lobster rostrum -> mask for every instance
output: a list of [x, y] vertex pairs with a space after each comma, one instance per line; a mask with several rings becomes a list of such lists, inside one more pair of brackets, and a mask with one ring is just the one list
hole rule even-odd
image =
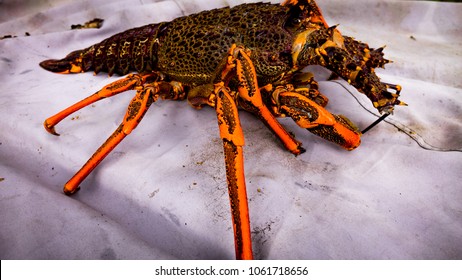
[[360, 143], [361, 134], [353, 123], [343, 116], [333, 114], [325, 109], [328, 99], [320, 93], [313, 75], [302, 71], [307, 65], [321, 65], [347, 81], [359, 91], [367, 96], [378, 111], [391, 114], [395, 105], [406, 105], [398, 99], [401, 86], [381, 82], [373, 70], [378, 67], [382, 67], [390, 61], [384, 59], [382, 49], [372, 49], [366, 44], [341, 34], [335, 26], [329, 27], [314, 0], [287, 0], [282, 4], [244, 4], [230, 8], [210, 10], [164, 22], [131, 29], [113, 36], [85, 49], [72, 52], [63, 59], [42, 61], [40, 65], [49, 71], [61, 73], [78, 73], [90, 71], [124, 75], [135, 72], [106, 86], [99, 91], [45, 120], [44, 125], [47, 131], [56, 135], [55, 126], [62, 120], [74, 112], [99, 100], [130, 90], [136, 90], [136, 94], [130, 103], [121, 124], [107, 140], [64, 186], [64, 192], [70, 196], [78, 190], [80, 184], [92, 171], [139, 123], [151, 104], [159, 99], [183, 100], [187, 99], [192, 106], [199, 109], [206, 105], [215, 108], [224, 151], [228, 186], [234, 232], [236, 257], [242, 259], [252, 259], [251, 232], [244, 175], [243, 156], [244, 138], [238, 114], [238, 108], [251, 112], [261, 120], [280, 140], [291, 153], [298, 155], [304, 152], [302, 145], [277, 121], [276, 117], [290, 117], [301, 127], [348, 150], [356, 148]]

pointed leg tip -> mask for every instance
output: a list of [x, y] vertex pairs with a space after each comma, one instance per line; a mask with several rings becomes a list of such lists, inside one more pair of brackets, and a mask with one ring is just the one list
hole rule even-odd
[[44, 123], [44, 127], [46, 131], [53, 135], [58, 136], [60, 136], [60, 134], [56, 132], [56, 131], [53, 125], [50, 125], [46, 120]]
[[73, 188], [68, 188], [68, 187], [66, 184], [63, 189], [64, 194], [68, 196], [70, 196], [74, 194], [81, 189], [79, 188], [81, 187]]

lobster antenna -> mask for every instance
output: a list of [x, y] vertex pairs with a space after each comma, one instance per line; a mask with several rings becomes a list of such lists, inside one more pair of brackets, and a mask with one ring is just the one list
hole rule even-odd
[[361, 131], [361, 134], [364, 134], [375, 126], [382, 121], [387, 117], [391, 114], [390, 113], [386, 113], [384, 114], [379, 118], [367, 127]]

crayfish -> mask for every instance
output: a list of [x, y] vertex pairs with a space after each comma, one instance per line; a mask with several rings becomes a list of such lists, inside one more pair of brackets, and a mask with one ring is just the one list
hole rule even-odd
[[68, 195], [75, 193], [81, 183], [104, 158], [129, 134], [135, 129], [152, 103], [159, 99], [186, 100], [196, 109], [208, 105], [215, 109], [224, 150], [226, 172], [234, 232], [236, 257], [240, 259], [252, 259], [251, 231], [244, 173], [244, 160], [243, 155], [244, 137], [239, 118], [239, 109], [249, 111], [261, 120], [280, 140], [287, 150], [297, 156], [305, 151], [299, 141], [278, 122], [277, 117], [290, 117], [301, 127], [348, 150], [355, 149], [360, 143], [361, 132], [344, 116], [332, 114], [324, 108], [329, 100], [318, 90], [318, 85], [313, 76], [302, 71], [307, 65], [318, 65], [323, 66], [367, 96], [378, 111], [386, 115], [392, 113], [395, 105], [405, 105], [398, 99], [401, 87], [381, 82], [374, 70], [390, 62], [383, 57], [382, 48], [375, 49], [350, 37], [342, 35], [335, 26], [328, 26], [315, 0], [286, 0], [281, 5], [259, 3], [216, 9], [178, 18], [171, 21], [152, 24], [124, 31], [87, 48], [72, 52], [63, 59], [42, 61], [40, 65], [49, 71], [61, 73], [79, 73], [88, 71], [114, 73], [127, 76], [108, 85], [99, 91], [45, 120], [44, 125], [47, 131], [56, 135], [55, 126], [63, 119], [80, 109], [102, 99], [130, 90], [136, 90], [136, 95], [131, 101], [121, 124], [74, 176], [64, 186], [64, 192]]

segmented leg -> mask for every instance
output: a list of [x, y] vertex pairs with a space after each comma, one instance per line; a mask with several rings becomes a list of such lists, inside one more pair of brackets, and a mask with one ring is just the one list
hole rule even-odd
[[314, 101], [321, 106], [324, 107], [328, 104], [328, 98], [319, 91], [319, 87], [318, 82], [314, 79], [314, 75], [309, 72], [302, 72], [296, 74], [292, 80], [293, 86], [294, 86], [294, 90], [300, 94], [305, 96]]
[[[242, 107], [258, 116], [280, 139], [288, 150], [297, 155], [304, 152], [300, 142], [296, 141], [280, 124], [263, 102], [255, 69], [248, 53], [244, 48], [233, 45], [230, 49], [229, 54], [218, 67], [214, 81], [214, 89], [212, 93], [203, 93], [195, 92], [188, 98], [194, 107], [199, 107], [203, 104], [215, 105], [220, 131], [220, 135], [223, 140], [228, 186], [234, 231], [235, 241], [236, 259], [253, 259], [252, 250], [250, 224], [244, 173], [243, 154], [244, 137], [238, 115], [237, 103]], [[238, 80], [238, 92], [230, 92], [227, 88], [228, 83], [235, 78]], [[210, 87], [204, 86], [200, 88], [205, 92], [209, 91]]]
[[238, 259], [253, 259], [252, 249], [250, 223], [244, 172], [244, 162], [243, 153], [244, 137], [239, 118], [237, 106], [234, 99], [222, 83], [215, 84], [216, 108], [217, 117], [220, 131], [220, 136], [223, 141], [228, 187], [231, 209], [234, 232], [236, 257]]
[[149, 86], [137, 91], [137, 93], [130, 103], [124, 118], [120, 125], [106, 141], [92, 156], [84, 165], [65, 185], [63, 190], [65, 194], [70, 195], [74, 193], [79, 189], [79, 185], [114, 148], [137, 126], [148, 109], [152, 102], [156, 101], [158, 97], [158, 87], [154, 86], [153, 87]]
[[157, 78], [157, 74], [153, 73], [144, 76], [136, 75], [130, 75], [107, 86], [101, 90], [87, 98], [73, 105], [45, 121], [45, 128], [51, 133], [56, 134], [54, 127], [57, 123], [70, 114], [103, 98], [112, 96], [131, 89], [137, 89], [136, 96], [132, 99], [122, 122], [119, 126], [106, 141], [71, 179], [64, 185], [64, 193], [70, 195], [74, 193], [79, 189], [79, 185], [114, 148], [129, 134], [135, 129], [145, 114], [151, 104], [161, 97], [167, 99], [175, 99], [183, 97], [181, 84], [175, 83], [170, 83], [162, 81], [145, 83], [147, 79]]
[[[223, 141], [228, 185], [234, 229], [236, 255], [237, 259], [252, 259], [252, 248], [250, 230], [250, 224], [245, 183], [242, 146], [244, 145], [244, 137], [238, 115], [237, 103], [242, 107], [258, 116], [280, 139], [288, 150], [297, 155], [304, 152], [300, 142], [296, 141], [280, 124], [264, 103], [257, 80], [256, 72], [247, 50], [234, 44], [230, 49], [228, 55], [218, 67], [214, 81], [214, 89], [212, 93], [208, 93], [210, 86], [203, 86], [199, 89], [206, 93], [194, 92], [189, 97], [190, 103], [195, 107], [199, 107], [204, 104], [215, 105], [220, 131], [220, 135]], [[238, 80], [238, 92], [230, 92], [227, 88], [228, 83], [235, 78]], [[262, 87], [268, 91], [271, 87]]]
[[315, 81], [312, 73], [307, 72], [303, 73], [297, 74], [283, 86], [278, 86], [275, 88], [270, 87], [266, 89], [267, 93], [267, 100], [265, 100], [266, 104], [270, 107], [273, 114], [277, 117], [285, 117], [285, 113], [280, 110], [281, 106], [279, 96], [281, 93], [288, 92], [295, 92], [313, 101], [322, 107], [326, 106], [328, 102], [328, 98], [319, 92], [319, 87], [317, 82]]
[[122, 79], [116, 81], [106, 86], [102, 89], [90, 96], [76, 103], [65, 109], [53, 116], [45, 120], [44, 125], [45, 129], [50, 133], [55, 135], [59, 135], [55, 130], [55, 126], [62, 120], [71, 114], [99, 100], [119, 94], [119, 93], [134, 89], [147, 81], [147, 79], [152, 79], [158, 76], [156, 73], [145, 74], [147, 75], [132, 74]]
[[360, 136], [361, 134], [353, 123], [343, 116], [331, 114], [326, 109], [307, 97], [296, 92], [280, 90], [279, 87], [278, 102], [280, 105], [280, 111], [289, 116], [300, 126], [321, 137], [337, 144], [348, 150], [355, 149], [360, 143]]
[[258, 116], [263, 123], [279, 138], [287, 149], [295, 155], [299, 155], [305, 151], [301, 145], [301, 143], [293, 138], [277, 120], [276, 118], [266, 106], [263, 102], [259, 86], [257, 82], [257, 77], [255, 69], [248, 53], [244, 48], [233, 45], [230, 50], [230, 56], [227, 64], [235, 67], [225, 67], [223, 75], [224, 80], [229, 80], [229, 76], [237, 76], [239, 81], [238, 92], [239, 99], [243, 101], [238, 104], [246, 110], [251, 112]]

